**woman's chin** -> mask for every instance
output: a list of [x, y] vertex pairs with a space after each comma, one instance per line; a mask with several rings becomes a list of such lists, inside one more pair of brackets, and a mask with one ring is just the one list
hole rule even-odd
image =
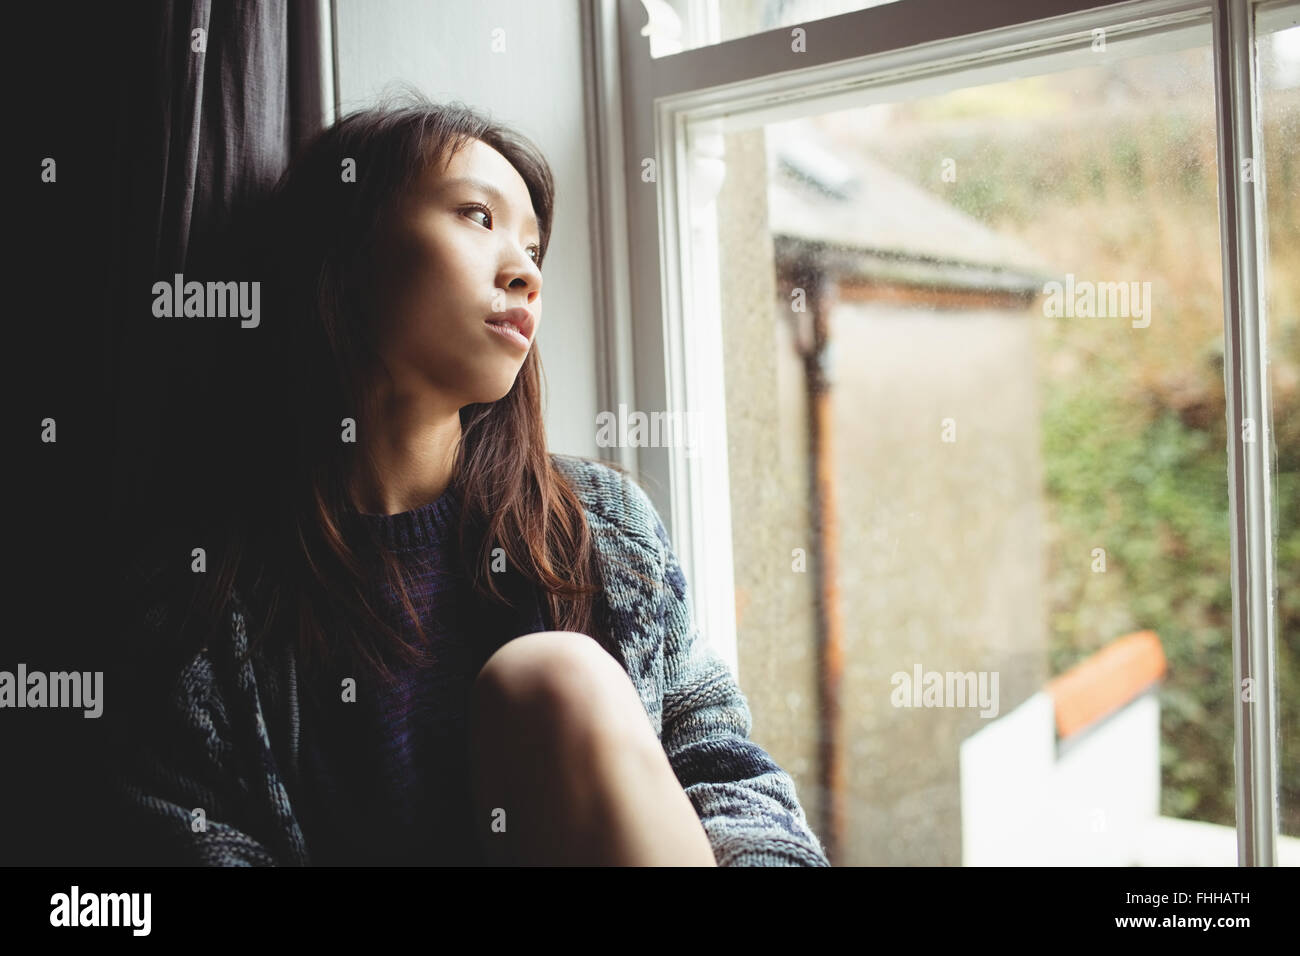
[[512, 374], [508, 376], [493, 376], [489, 387], [485, 387], [477, 391], [474, 401], [486, 404], [497, 402], [508, 395], [516, 382], [518, 369]]

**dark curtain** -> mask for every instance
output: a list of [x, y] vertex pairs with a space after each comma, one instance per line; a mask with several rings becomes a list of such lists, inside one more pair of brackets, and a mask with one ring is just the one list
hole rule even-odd
[[[112, 621], [119, 565], [155, 529], [183, 523], [204, 492], [201, 452], [216, 455], [205, 424], [241, 386], [234, 368], [264, 345], [258, 329], [241, 329], [238, 320], [154, 318], [152, 286], [179, 273], [202, 282], [255, 280], [256, 262], [245, 254], [259, 202], [279, 178], [295, 147], [322, 125], [319, 4], [312, 2], [217, 0], [17, 5], [9, 16], [8, 89], [20, 126], [5, 157], [17, 202], [9, 244], [11, 397], [6, 439], [19, 453], [12, 495], [10, 598], [15, 618], [0, 637], [0, 669], [103, 671], [104, 715], [112, 714], [120, 675]], [[0, 861], [9, 865], [130, 864], [129, 849], [114, 842], [115, 823], [103, 790], [105, 722], [66, 711], [0, 711], [0, 749], [6, 764], [0, 796]], [[56, 421], [57, 442], [41, 441], [46, 419]], [[57, 162], [55, 182], [41, 179], [47, 158]], [[203, 31], [204, 51], [195, 51], [195, 29]]]
[[[168, 507], [184, 507], [185, 470], [200, 471], [206, 458], [195, 424], [204, 424], [221, 405], [222, 394], [240, 386], [228, 374], [269, 335], [266, 328], [242, 330], [237, 322], [152, 318], [152, 283], [181, 274], [188, 280], [257, 281], [257, 263], [248, 253], [260, 201], [282, 173], [294, 147], [320, 128], [322, 121], [319, 5], [314, 2], [224, 2], [174, 0], [129, 7], [130, 35], [139, 52], [126, 60], [131, 73], [120, 122], [128, 135], [118, 156], [128, 202], [119, 212], [125, 240], [118, 275], [132, 278], [124, 290], [118, 335], [121, 396], [117, 417], [123, 438], [116, 464], [116, 499], [122, 514], [136, 514], [165, 500]], [[195, 52], [197, 29], [204, 31], [207, 52]], [[162, 371], [167, 377], [159, 383], [151, 373]]]

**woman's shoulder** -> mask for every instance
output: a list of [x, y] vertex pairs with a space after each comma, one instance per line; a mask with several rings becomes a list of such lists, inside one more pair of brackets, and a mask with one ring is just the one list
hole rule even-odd
[[648, 494], [634, 478], [608, 463], [574, 455], [551, 454], [551, 458], [556, 467], [566, 476], [595, 526], [612, 528], [660, 561], [663, 557], [662, 522]]

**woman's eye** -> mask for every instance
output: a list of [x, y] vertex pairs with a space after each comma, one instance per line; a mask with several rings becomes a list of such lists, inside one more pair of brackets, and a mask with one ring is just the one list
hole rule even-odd
[[[492, 229], [492, 215], [491, 210], [486, 207], [479, 205], [468, 207], [463, 212], [474, 213], [482, 213], [486, 220], [483, 224], [487, 229]], [[536, 246], [530, 246], [528, 251], [534, 263], [540, 264], [540, 248]]]

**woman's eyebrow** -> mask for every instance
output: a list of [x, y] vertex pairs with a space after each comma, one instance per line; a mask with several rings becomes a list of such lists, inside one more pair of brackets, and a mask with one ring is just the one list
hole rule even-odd
[[[501, 205], [508, 207], [509, 203], [503, 192], [491, 183], [485, 180], [473, 177], [460, 177], [442, 181], [440, 191], [460, 187], [466, 187], [476, 189], [488, 195]], [[531, 217], [535, 231], [541, 232], [535, 214]]]

